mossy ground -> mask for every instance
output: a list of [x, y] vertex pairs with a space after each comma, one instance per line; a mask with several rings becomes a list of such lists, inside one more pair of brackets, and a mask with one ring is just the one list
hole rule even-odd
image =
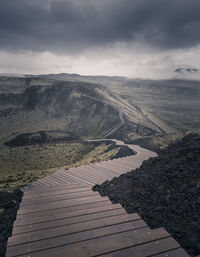
[[10, 148], [8, 147], [1, 147], [0, 152], [0, 189], [5, 191], [15, 189], [24, 186], [57, 170], [61, 167], [64, 168], [69, 168], [73, 166], [77, 166], [84, 165], [88, 164], [92, 162], [97, 162], [110, 159], [119, 152], [119, 148], [116, 148], [110, 151], [107, 151], [109, 145], [103, 144], [96, 146], [94, 144], [72, 143], [71, 144], [65, 143], [55, 143], [49, 144], [27, 146]]

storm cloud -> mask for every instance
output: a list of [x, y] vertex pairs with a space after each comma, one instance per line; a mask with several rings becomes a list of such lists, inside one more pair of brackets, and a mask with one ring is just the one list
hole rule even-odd
[[21, 50], [36, 51], [49, 51], [55, 53], [64, 52], [69, 55], [77, 52], [86, 50], [90, 48], [116, 44], [120, 42], [123, 43], [139, 42], [161, 49], [173, 49], [194, 47], [200, 43], [200, 35], [199, 31], [200, 23], [200, 0], [89, 0], [6, 0], [0, 0], [0, 51], [17, 51]]

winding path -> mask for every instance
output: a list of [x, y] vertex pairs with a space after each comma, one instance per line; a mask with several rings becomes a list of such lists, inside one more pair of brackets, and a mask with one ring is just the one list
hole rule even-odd
[[[60, 170], [24, 188], [24, 195], [18, 211], [12, 234], [8, 241], [6, 257], [88, 257], [92, 256], [117, 257], [125, 257], [129, 256], [140, 257], [145, 257], [149, 256], [162, 257], [166, 256], [173, 257], [187, 257], [189, 256], [171, 236], [162, 228], [151, 230], [141, 218], [138, 214], [127, 214], [120, 204], [112, 204], [110, 200], [106, 197], [102, 197], [96, 192], [92, 192], [92, 186], [97, 183], [101, 183], [121, 174], [140, 167], [141, 163], [151, 157], [156, 157], [155, 153], [135, 145], [126, 145], [138, 154], [131, 156], [117, 159], [66, 170]], [[113, 140], [118, 145], [124, 145], [123, 141]]]

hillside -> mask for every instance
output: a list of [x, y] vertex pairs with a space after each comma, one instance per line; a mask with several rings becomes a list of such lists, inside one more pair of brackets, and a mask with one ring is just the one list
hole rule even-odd
[[[108, 91], [113, 93], [125, 101], [126, 105], [126, 110], [130, 108], [130, 114], [132, 106], [138, 110], [142, 111], [143, 115], [166, 133], [181, 134], [196, 129], [200, 127], [199, 111], [200, 107], [200, 82], [193, 80], [182, 80], [178, 79], [164, 80], [152, 80], [132, 79], [124, 77], [114, 76], [115, 77], [101, 76], [82, 76], [78, 74], [69, 74], [64, 73], [60, 74], [41, 75], [41, 77], [50, 77], [58, 80], [73, 81], [79, 81], [93, 83], [97, 83], [103, 85]], [[135, 138], [135, 135], [129, 131], [127, 138], [130, 140]], [[131, 115], [129, 117], [131, 120]]]
[[10, 77], [0, 77], [0, 128], [1, 142], [11, 139], [23, 133], [31, 133], [39, 131], [50, 131], [62, 133], [66, 133], [75, 137], [84, 137], [88, 138], [101, 137], [107, 134], [109, 135], [126, 122], [131, 124], [136, 130], [138, 125], [140, 128], [138, 134], [145, 135], [151, 135], [157, 132], [162, 132], [156, 125], [146, 118], [142, 111], [138, 108], [130, 105], [127, 101], [116, 94], [110, 91], [101, 85], [87, 82], [81, 82], [63, 81], [50, 78], [36, 77], [24, 77], [18, 78]]
[[[87, 136], [92, 135], [96, 136], [103, 133], [109, 128], [113, 126], [120, 121], [119, 114], [117, 110], [110, 105], [100, 101], [101, 95], [97, 92], [97, 88], [101, 89], [102, 88], [95, 85], [89, 85], [84, 83], [60, 82], [49, 80], [25, 78], [11, 78], [6, 79], [1, 79], [0, 94], [0, 125], [0, 133], [3, 141], [7, 137], [9, 137], [20, 134], [24, 132], [33, 132], [41, 130], [48, 131], [63, 131], [75, 135]], [[100, 100], [95, 100], [95, 97]]]
[[144, 80], [130, 79], [123, 77], [93, 76], [82, 76], [78, 74], [69, 74], [63, 73], [61, 74], [11, 76], [0, 76], [0, 143], [4, 143], [26, 133], [37, 133], [41, 131], [52, 134], [54, 139], [80, 139], [108, 137], [121, 139], [126, 142], [137, 143], [155, 150], [165, 147], [172, 141], [187, 132], [197, 130], [200, 125], [199, 113], [200, 105], [200, 84], [198, 81], [176, 80]]

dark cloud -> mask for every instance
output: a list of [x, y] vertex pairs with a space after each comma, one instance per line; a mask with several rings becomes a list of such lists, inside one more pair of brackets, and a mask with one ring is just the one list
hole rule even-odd
[[117, 42], [125, 42], [140, 41], [158, 47], [167, 49], [191, 47], [200, 43], [200, 35], [199, 31], [200, 23], [200, 0], [98, 0], [16, 0], [0, 0], [0, 50], [24, 50], [43, 51], [47, 50], [55, 52], [64, 51], [69, 51], [68, 53], [89, 48], [95, 46], [100, 46]]

